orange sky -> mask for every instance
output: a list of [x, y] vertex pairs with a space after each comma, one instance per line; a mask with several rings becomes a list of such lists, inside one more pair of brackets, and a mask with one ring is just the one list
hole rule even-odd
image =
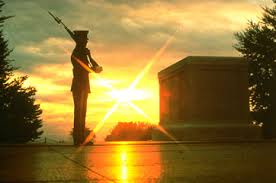
[[139, 74], [170, 38], [173, 38], [138, 83], [130, 98], [132, 103], [144, 112], [150, 118], [147, 118], [124, 101], [119, 106], [109, 117], [98, 134], [99, 139], [103, 139], [115, 123], [119, 121], [148, 121], [151, 117], [151, 123], [158, 123], [159, 117], [159, 98], [157, 72], [189, 55], [213, 55], [236, 56], [240, 55], [234, 50], [235, 39], [233, 34], [245, 28], [248, 20], [256, 20], [261, 14], [261, 5], [272, 6], [272, 0], [235, 0], [230, 2], [225, 0], [203, 1], [168, 0], [160, 1], [120, 1], [104, 0], [94, 1], [90, 0], [76, 1], [65, 0], [57, 1], [28, 0], [23, 4], [15, 0], [8, 0], [3, 13], [16, 16], [7, 22], [4, 31], [10, 45], [14, 50], [11, 56], [15, 60], [14, 64], [21, 67], [15, 74], [30, 76], [26, 83], [37, 88], [37, 100], [43, 110], [43, 125], [44, 135], [49, 137], [67, 140], [73, 124], [73, 102], [70, 90], [72, 75], [72, 67], [70, 61], [70, 53], [74, 47], [74, 43], [60, 25], [56, 24], [47, 13], [48, 9], [61, 18], [71, 29], [90, 29], [88, 46], [91, 50], [92, 56], [104, 68], [103, 72], [96, 77], [94, 73], [90, 75], [91, 93], [88, 99], [87, 126], [92, 129], [101, 121], [109, 110], [118, 101], [114, 96], [118, 94], [105, 85], [110, 85], [120, 91], [128, 88]]

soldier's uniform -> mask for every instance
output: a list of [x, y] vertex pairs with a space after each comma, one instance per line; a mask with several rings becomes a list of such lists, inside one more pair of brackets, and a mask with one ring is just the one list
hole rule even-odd
[[[76, 43], [76, 47], [75, 47], [71, 56], [71, 60], [73, 67], [73, 77], [71, 89], [73, 95], [74, 105], [74, 122], [73, 137], [75, 145], [79, 145], [83, 143], [85, 139], [85, 120], [86, 116], [87, 104], [88, 93], [90, 93], [89, 74], [87, 70], [82, 67], [79, 61], [89, 67], [89, 59], [94, 68], [98, 66], [98, 65], [92, 58], [88, 49], [86, 48], [88, 31], [74, 31], [74, 39]], [[84, 41], [85, 43], [80, 43]]]
[[76, 46], [71, 56], [71, 60], [73, 67], [73, 79], [71, 89], [73, 95], [74, 105], [74, 122], [73, 137], [75, 145], [80, 145], [84, 142], [85, 138], [85, 123], [87, 103], [88, 93], [90, 93], [89, 77], [89, 73], [92, 69], [94, 72], [99, 73], [102, 71], [102, 67], [99, 66], [90, 55], [90, 51], [86, 47], [88, 40], [87, 36], [89, 31], [85, 30], [75, 31], [72, 32], [59, 18], [55, 16], [50, 12], [48, 12], [54, 19], [58, 24], [62, 24], [65, 29], [69, 34], [76, 44]]

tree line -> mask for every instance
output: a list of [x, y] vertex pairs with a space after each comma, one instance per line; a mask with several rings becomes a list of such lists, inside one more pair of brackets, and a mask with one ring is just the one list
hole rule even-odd
[[237, 33], [235, 35], [238, 42], [235, 46], [236, 50], [238, 50], [248, 62], [249, 95], [249, 100], [251, 111], [251, 115], [254, 121], [262, 126], [263, 138], [276, 138], [276, 4], [274, 0], [274, 5], [272, 8], [264, 7], [262, 16], [258, 22], [249, 21], [248, 26], [245, 30]]
[[[8, 48], [8, 41], [4, 37], [3, 30], [4, 22], [13, 17], [9, 16], [5, 16], [1, 15], [0, 18], [0, 144], [7, 143], [24, 143], [35, 140], [40, 137], [43, 132], [40, 128], [42, 127], [42, 121], [41, 117], [42, 111], [40, 108], [40, 105], [35, 103], [35, 97], [36, 89], [33, 87], [24, 87], [23, 85], [28, 77], [26, 76], [15, 77], [14, 72], [17, 68], [12, 65], [12, 60], [9, 59], [9, 55], [13, 51]], [[0, 13], [2, 13], [2, 9], [5, 4], [2, 0], [0, 0]]]

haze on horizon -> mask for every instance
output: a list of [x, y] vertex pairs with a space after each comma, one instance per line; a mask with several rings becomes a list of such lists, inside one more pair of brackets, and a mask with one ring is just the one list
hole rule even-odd
[[[12, 50], [11, 59], [15, 60], [14, 65], [20, 67], [16, 74], [22, 74], [30, 76], [26, 85], [34, 86], [37, 90], [37, 101], [43, 110], [43, 124], [44, 136], [67, 140], [73, 125], [73, 102], [70, 90], [72, 75], [72, 69], [70, 57], [74, 44], [65, 30], [52, 19], [46, 11], [50, 11], [61, 19], [71, 30], [82, 29], [90, 29], [88, 47], [91, 51], [93, 57], [104, 69], [97, 79], [95, 74], [90, 74], [91, 93], [88, 98], [87, 127], [93, 129], [97, 122], [101, 121], [110, 108], [117, 102], [116, 95], [121, 95], [120, 91], [128, 88], [137, 75], [150, 61], [167, 40], [173, 37], [172, 41], [137, 85], [134, 94], [128, 98], [151, 118], [151, 123], [158, 123], [159, 117], [159, 89], [157, 75], [159, 71], [180, 60], [187, 56], [193, 55], [216, 56], [241, 56], [232, 48], [235, 43], [234, 33], [243, 30], [247, 25], [248, 20], [257, 20], [262, 11], [261, 6], [272, 6], [272, 0], [214, 0], [210, 1], [204, 0], [165, 0], [161, 1], [155, 0], [148, 1], [144, 0], [135, 1], [121, 0], [84, 0], [80, 1], [68, 0], [50, 1], [34, 0], [8, 0], [4, 8], [3, 15], [12, 15], [16, 16], [5, 23], [4, 33]], [[145, 117], [123, 102], [118, 108], [108, 119], [98, 134], [99, 139], [104, 138], [114, 124], [119, 121], [149, 121]], [[117, 91], [113, 92], [105, 85], [112, 85]]]

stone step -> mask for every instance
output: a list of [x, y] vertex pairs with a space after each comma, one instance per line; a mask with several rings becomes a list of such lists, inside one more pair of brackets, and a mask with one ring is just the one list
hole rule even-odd
[[153, 140], [185, 140], [183, 141], [192, 140], [211, 140], [244, 139], [261, 139], [261, 127], [254, 125], [246, 125], [240, 124], [242, 125], [222, 124], [214, 124], [210, 125], [204, 124], [200, 125], [200, 124], [195, 125], [191, 124], [180, 125], [178, 124], [174, 124], [170, 125], [166, 125], [160, 126], [170, 135], [165, 135], [160, 129], [156, 128], [153, 130], [152, 137]]

